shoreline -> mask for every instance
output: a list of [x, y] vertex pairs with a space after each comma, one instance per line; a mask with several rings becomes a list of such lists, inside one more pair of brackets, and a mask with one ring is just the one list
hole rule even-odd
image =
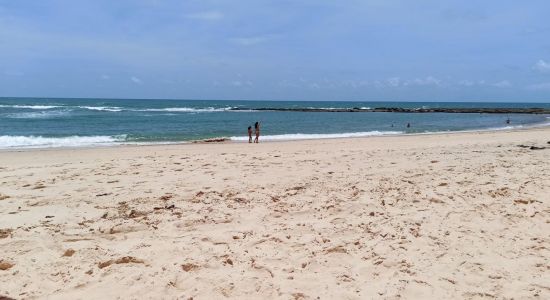
[[[303, 142], [304, 141], [330, 140], [355, 139], [362, 139], [394, 137], [406, 137], [455, 134], [472, 133], [480, 133], [526, 131], [533, 129], [550, 127], [550, 121], [543, 122], [524, 125], [508, 126], [496, 128], [476, 129], [467, 130], [447, 131], [408, 133], [394, 133], [384, 134], [384, 131], [377, 131], [382, 134], [377, 134], [361, 136], [327, 137], [319, 138], [308, 138], [286, 139], [266, 140], [262, 141], [260, 136], [261, 144], [268, 143]], [[131, 147], [180, 146], [203, 144], [212, 144], [216, 145], [223, 144], [247, 144], [247, 141], [231, 140], [232, 137], [221, 137], [219, 138], [211, 138], [200, 140], [177, 141], [171, 142], [125, 142], [115, 143], [108, 145], [64, 146], [42, 147], [4, 148], [0, 148], [0, 153], [20, 152], [70, 150], [92, 149], [119, 148]], [[351, 133], [337, 133], [334, 135], [343, 134], [357, 134], [353, 132]], [[223, 141], [208, 141], [208, 140], [226, 139]], [[248, 139], [245, 135], [240, 138]], [[320, 135], [332, 135], [330, 134], [317, 134]]]

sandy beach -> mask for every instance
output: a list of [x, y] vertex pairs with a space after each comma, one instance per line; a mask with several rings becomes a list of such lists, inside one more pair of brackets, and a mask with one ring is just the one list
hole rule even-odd
[[[450, 299], [550, 299], [550, 127], [527, 130], [278, 142], [251, 145], [242, 143], [114, 147], [110, 148], [13, 151], [0, 151], [0, 296], [16, 299], [48, 298], [53, 299], [218, 299], [222, 298], [267, 299]], [[535, 150], [531, 146], [547, 148]]]

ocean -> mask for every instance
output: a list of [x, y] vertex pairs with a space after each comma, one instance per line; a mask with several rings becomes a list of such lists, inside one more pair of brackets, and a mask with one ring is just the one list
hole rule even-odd
[[[528, 108], [536, 107], [550, 108], [550, 103], [412, 102], [273, 101], [186, 100], [93, 99], [25, 98], [0, 98], [0, 149], [107, 146], [125, 144], [171, 143], [217, 138], [225, 138], [238, 142], [247, 141], [247, 128], [259, 120], [262, 131], [261, 141], [350, 137], [496, 129], [531, 126], [542, 126], [550, 124], [550, 115], [513, 114], [442, 113], [340, 112], [256, 111], [260, 108], [315, 108], [319, 109], [392, 107], [411, 108]], [[509, 117], [510, 124], [505, 123]]]

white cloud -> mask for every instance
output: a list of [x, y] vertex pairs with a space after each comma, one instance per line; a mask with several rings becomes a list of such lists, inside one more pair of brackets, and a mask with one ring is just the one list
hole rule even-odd
[[309, 87], [312, 89], [319, 89], [322, 87], [317, 83], [312, 83], [308, 85], [310, 86]]
[[474, 82], [470, 80], [462, 80], [458, 82], [458, 85], [464, 86], [468, 86], [469, 87], [475, 85], [475, 82]]
[[216, 21], [222, 19], [224, 16], [221, 12], [217, 11], [203, 11], [205, 12], [200, 12], [189, 14], [186, 15], [186, 18], [199, 20], [212, 21]]
[[247, 81], [236, 80], [231, 82], [231, 85], [237, 87], [252, 86], [253, 84], [252, 82], [247, 80]]
[[407, 86], [414, 85], [423, 86], [432, 85], [437, 86], [441, 85], [442, 81], [432, 76], [428, 76], [424, 78], [418, 78], [411, 80], [409, 80], [405, 81], [404, 85]]
[[504, 88], [512, 86], [512, 84], [507, 80], [502, 80], [502, 81], [494, 83], [493, 85], [492, 83], [492, 86], [502, 88]]
[[[484, 80], [472, 81], [474, 80], [462, 80], [456, 83], [460, 86], [463, 86], [470, 87], [475, 86], [483, 86], [487, 84], [488, 83]], [[501, 81], [500, 83], [502, 83]], [[505, 84], [504, 82], [503, 84]]]
[[540, 72], [550, 72], [550, 63], [544, 61], [544, 60], [540, 60], [533, 66], [533, 70], [534, 69]]
[[550, 82], [546, 82], [544, 83], [534, 84], [527, 86], [527, 89], [529, 90], [540, 91], [538, 90], [550, 91]]
[[400, 78], [398, 77], [395, 77], [387, 79], [386, 83], [388, 83], [386, 84], [392, 87], [396, 87], [400, 85]]
[[299, 87], [299, 84], [292, 82], [288, 80], [283, 80], [279, 82], [278, 85], [282, 87]]
[[133, 76], [129, 79], [131, 79], [131, 81], [137, 84], [141, 84], [142, 83], [141, 79], [138, 78], [134, 76]]

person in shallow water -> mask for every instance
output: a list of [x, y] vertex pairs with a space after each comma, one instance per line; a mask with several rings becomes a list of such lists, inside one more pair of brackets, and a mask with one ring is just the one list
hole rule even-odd
[[409, 128], [411, 127], [410, 123], [407, 123], [406, 127]]
[[255, 136], [254, 143], [259, 143], [260, 129], [260, 123], [258, 122], [256, 122], [254, 126], [255, 128]]
[[252, 127], [250, 126], [248, 126], [248, 131], [249, 143], [252, 143]]

